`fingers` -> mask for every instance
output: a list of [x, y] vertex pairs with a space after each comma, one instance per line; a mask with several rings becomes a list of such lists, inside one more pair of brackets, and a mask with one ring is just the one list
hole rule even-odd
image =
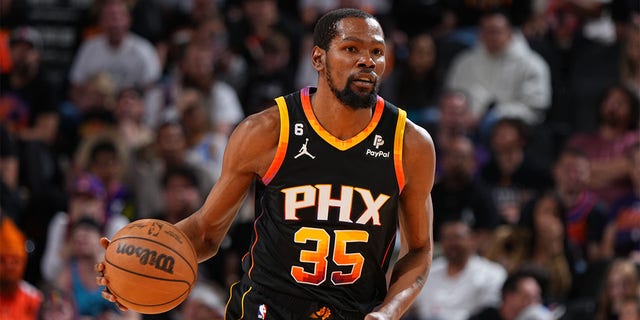
[[97, 277], [96, 278], [96, 284], [99, 286], [107, 286], [108, 282], [103, 276], [99, 276]]
[[[102, 297], [108, 301], [115, 303], [118, 308], [122, 311], [126, 311], [129, 309], [117, 301], [116, 297], [112, 294], [110, 292], [107, 286], [109, 281], [104, 277], [104, 271], [105, 267], [104, 263], [100, 262], [95, 265], [94, 270], [99, 274], [96, 277], [96, 284], [99, 286], [104, 286], [105, 288], [101, 293]], [[103, 240], [106, 241], [106, 245], [109, 242], [107, 238], [102, 238], [100, 243], [103, 243]]]
[[109, 289], [106, 289], [102, 291], [101, 294], [104, 299], [113, 303], [123, 312], [128, 310], [129, 309], [117, 301], [116, 297], [107, 290]]
[[105, 268], [103, 263], [101, 262], [99, 263], [97, 263], [94, 268], [95, 272], [99, 275], [96, 276], [96, 284], [99, 286], [105, 286], [107, 285], [107, 281], [104, 277], [104, 272], [103, 274], [104, 268]]
[[110, 243], [110, 240], [108, 238], [104, 237], [103, 236], [100, 240], [100, 245], [101, 243], [102, 247], [106, 249]]

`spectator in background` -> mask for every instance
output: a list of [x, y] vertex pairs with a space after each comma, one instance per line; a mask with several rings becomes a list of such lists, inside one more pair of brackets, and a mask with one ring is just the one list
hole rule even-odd
[[177, 122], [165, 122], [156, 129], [153, 142], [135, 151], [130, 159], [128, 168], [126, 169], [125, 182], [128, 188], [133, 194], [138, 218], [147, 218], [165, 209], [162, 197], [162, 177], [169, 169], [184, 166], [189, 166], [195, 170], [199, 179], [199, 190], [205, 195], [214, 182], [210, 177], [208, 169], [202, 163], [188, 157], [185, 133], [183, 127]]
[[481, 168], [481, 177], [488, 185], [499, 211], [502, 223], [511, 224], [517, 224], [520, 219], [520, 213], [523, 205], [532, 199], [538, 194], [552, 185], [552, 180], [548, 171], [535, 161], [535, 155], [528, 153], [527, 147], [529, 136], [529, 129], [524, 122], [516, 118], [504, 118], [497, 121], [493, 127], [489, 139], [489, 143], [491, 151], [491, 157], [488, 163]]
[[[602, 247], [603, 235], [607, 212], [604, 203], [596, 194], [588, 190], [587, 185], [590, 179], [590, 163], [588, 158], [579, 150], [568, 148], [560, 153], [552, 168], [552, 172], [555, 184], [553, 191], [562, 202], [565, 212], [564, 221], [567, 238], [570, 244], [579, 250], [573, 254], [573, 260], [577, 263], [589, 263], [602, 259], [603, 255]], [[522, 221], [527, 221], [529, 211], [525, 210]]]
[[159, 79], [161, 74], [161, 68], [158, 56], [152, 44], [147, 40], [130, 32], [131, 20], [131, 14], [127, 2], [123, 0], [106, 0], [99, 3], [98, 13], [99, 25], [101, 33], [85, 40], [81, 45], [71, 67], [70, 73], [71, 89], [70, 96], [74, 96], [82, 86], [86, 84], [90, 77], [99, 72], [107, 72], [114, 80], [117, 89], [128, 87], [138, 86], [145, 89]]
[[[483, 309], [469, 318], [468, 320], [550, 320], [554, 319], [553, 314], [542, 305], [542, 290], [541, 285], [535, 274], [524, 270], [513, 272], [509, 275], [502, 286], [501, 295], [501, 304], [498, 306], [491, 306]], [[529, 314], [537, 311], [536, 315]]]
[[144, 92], [139, 88], [134, 87], [130, 88], [125, 88], [121, 89], [117, 96], [114, 110], [114, 114], [117, 124], [117, 128], [120, 139], [126, 146], [128, 150], [133, 150], [151, 142], [153, 138], [153, 131], [148, 127], [144, 121], [144, 115], [145, 109], [144, 100]]
[[220, 290], [213, 286], [202, 281], [195, 284], [191, 292], [185, 302], [180, 313], [183, 319], [198, 320], [224, 320], [225, 306], [223, 299], [224, 295], [221, 294]]
[[126, 148], [122, 143], [116, 132], [111, 131], [84, 139], [78, 149], [75, 161], [75, 170], [82, 172], [87, 172], [98, 178], [106, 192], [106, 202], [107, 218], [112, 216], [123, 215], [130, 219], [135, 218], [135, 211], [131, 194], [124, 182], [124, 172], [128, 165], [128, 154]]
[[248, 72], [247, 64], [243, 57], [238, 53], [234, 52], [229, 45], [229, 32], [223, 16], [219, 15], [213, 15], [195, 25], [192, 37], [195, 42], [202, 42], [208, 45], [212, 48], [214, 57], [214, 67], [216, 75], [219, 79], [232, 86], [236, 92], [240, 92], [247, 80], [246, 76]]
[[638, 277], [638, 271], [636, 266], [632, 261], [624, 259], [616, 259], [611, 262], [603, 280], [603, 286], [597, 303], [597, 310], [595, 320], [611, 320], [618, 319], [625, 303], [629, 299], [637, 300], [639, 298], [638, 291], [639, 282]]
[[264, 53], [260, 56], [260, 60], [255, 67], [250, 70], [249, 78], [243, 89], [241, 94], [244, 110], [247, 115], [259, 112], [272, 105], [274, 96], [279, 96], [294, 90], [294, 75], [288, 65], [290, 58], [290, 41], [282, 34], [276, 31], [269, 33], [268, 39], [264, 40], [263, 47]]
[[[172, 76], [169, 89], [170, 95], [169, 99], [175, 112], [179, 112], [177, 108], [181, 97], [187, 89], [196, 89], [200, 94], [204, 104], [208, 123], [212, 131], [228, 137], [231, 131], [244, 116], [241, 105], [236, 92], [231, 86], [217, 79], [215, 72], [215, 63], [214, 51], [207, 43], [191, 41], [184, 49], [179, 64], [179, 68]], [[179, 117], [179, 114], [174, 116]]]
[[598, 195], [609, 205], [614, 199], [619, 197], [631, 190], [631, 183], [628, 172], [628, 165], [627, 154], [631, 147], [640, 141], [640, 130], [638, 129], [640, 116], [640, 102], [633, 92], [625, 86], [618, 84], [606, 89], [600, 102], [597, 116], [599, 124], [595, 131], [587, 132], [579, 132], [572, 135], [567, 143], [569, 147], [581, 150], [586, 154], [590, 162], [590, 176], [588, 187]]
[[43, 48], [43, 40], [41, 34], [34, 28], [27, 26], [21, 26], [11, 32], [9, 47], [12, 67], [10, 72], [0, 74], [0, 119], [11, 133], [16, 134], [21, 141], [35, 141], [50, 145], [54, 143], [57, 136], [57, 129], [59, 120], [53, 93], [49, 91], [50, 86], [45, 80], [41, 66], [41, 56]]
[[609, 257], [627, 257], [632, 259], [637, 262], [640, 258], [640, 240], [637, 235], [640, 231], [640, 142], [630, 150], [628, 158], [629, 170], [633, 185], [632, 191], [615, 200], [612, 204], [606, 229], [605, 228], [603, 243], [604, 256]]
[[115, 127], [115, 116], [112, 114], [116, 104], [117, 88], [113, 78], [106, 72], [98, 72], [90, 77], [82, 86], [76, 88], [74, 94], [69, 96], [69, 98], [60, 105], [61, 123], [61, 140], [59, 144], [63, 151], [70, 156], [74, 154], [78, 145], [82, 139]]
[[10, 218], [4, 216], [0, 216], [0, 319], [7, 320], [12, 319], [29, 320], [33, 320], [37, 319], [37, 315], [42, 301], [42, 292], [31, 284], [23, 280], [24, 273], [28, 258], [25, 245], [26, 239], [24, 235], [13, 222]]
[[38, 320], [76, 320], [78, 316], [76, 312], [74, 302], [72, 296], [66, 291], [51, 285], [46, 285], [43, 291], [44, 298], [39, 313]]
[[433, 38], [427, 33], [421, 33], [414, 36], [409, 40], [408, 47], [408, 54], [406, 61], [396, 66], [381, 87], [381, 95], [384, 95], [390, 101], [406, 110], [409, 118], [418, 124], [423, 126], [427, 123], [434, 122], [433, 116], [440, 92], [440, 85], [442, 77], [436, 63], [437, 60], [435, 44]]
[[507, 276], [505, 269], [500, 265], [477, 255], [477, 246], [474, 241], [473, 232], [468, 224], [460, 220], [445, 221], [440, 225], [441, 241], [443, 256], [434, 260], [424, 288], [414, 302], [413, 306], [419, 319], [465, 320], [471, 315], [488, 306], [498, 306], [500, 299], [500, 289]]
[[155, 218], [164, 220], [173, 224], [187, 217], [199, 207], [203, 204], [204, 198], [198, 188], [198, 178], [195, 172], [192, 168], [186, 166], [172, 167], [166, 172], [162, 178], [162, 183], [163, 189], [162, 193], [164, 205], [164, 211], [158, 212]]
[[434, 212], [439, 212], [434, 217], [433, 227], [434, 239], [438, 242], [440, 225], [444, 221], [454, 219], [462, 220], [469, 224], [480, 239], [478, 243], [483, 243], [482, 239], [486, 239], [498, 223], [499, 215], [494, 201], [488, 189], [481, 180], [476, 177], [476, 163], [473, 144], [470, 139], [464, 136], [456, 136], [447, 146], [440, 146], [444, 151], [442, 162], [442, 174], [439, 180], [435, 183], [432, 193]]
[[250, 70], [258, 67], [262, 60], [265, 42], [269, 39], [272, 32], [277, 32], [281, 34], [290, 41], [289, 51], [290, 50], [287, 68], [291, 74], [295, 74], [298, 66], [303, 29], [296, 19], [279, 10], [277, 0], [240, 0], [240, 11], [241, 15], [239, 20], [231, 20], [229, 24], [229, 32], [230, 46], [244, 58]]
[[70, 224], [68, 236], [65, 240], [70, 248], [69, 254], [60, 273], [54, 280], [55, 285], [72, 294], [74, 304], [80, 317], [92, 319], [100, 319], [104, 317], [111, 319], [139, 319], [139, 315], [131, 311], [121, 314], [115, 305], [102, 298], [101, 292], [105, 288], [96, 284], [94, 271], [95, 265], [104, 255], [104, 248], [100, 245], [101, 229], [99, 223], [90, 217], [83, 217]]
[[481, 15], [479, 27], [479, 44], [472, 49], [462, 53], [453, 61], [447, 75], [446, 88], [465, 90], [470, 96], [471, 110], [477, 122], [487, 116], [488, 125], [496, 118], [509, 117], [514, 117], [522, 120], [529, 125], [536, 125], [543, 122], [545, 113], [551, 102], [551, 91], [550, 74], [547, 63], [536, 53], [529, 48], [525, 40], [519, 32], [513, 29], [507, 16], [499, 12], [495, 11]]
[[208, 180], [216, 181], [220, 176], [222, 168], [222, 159], [223, 153], [228, 137], [223, 133], [214, 131], [208, 120], [206, 108], [202, 96], [199, 91], [192, 89], [185, 89], [179, 99], [176, 106], [180, 115], [180, 121], [184, 130], [187, 144], [186, 149], [187, 157], [198, 163], [202, 164], [209, 174]]
[[569, 258], [568, 245], [564, 223], [564, 207], [562, 202], [555, 194], [549, 193], [540, 197], [533, 202], [532, 215], [531, 220], [522, 223], [531, 235], [528, 241], [526, 254], [521, 266], [536, 270], [547, 280], [548, 286], [547, 291], [544, 297], [547, 304], [565, 304], [571, 287], [573, 275], [572, 264]]
[[69, 191], [68, 212], [58, 212], [51, 220], [48, 226], [47, 233], [46, 246], [40, 266], [42, 274], [45, 281], [54, 282], [59, 275], [63, 267], [66, 260], [72, 252], [70, 247], [70, 243], [66, 242], [70, 226], [76, 221], [84, 217], [89, 217], [97, 221], [100, 225], [102, 234], [110, 238], [125, 225], [129, 223], [128, 219], [118, 213], [107, 217], [106, 202], [106, 190], [98, 178], [88, 173], [82, 173], [73, 178], [70, 184]]
[[[470, 111], [468, 97], [464, 92], [455, 90], [447, 90], [441, 94], [438, 101], [437, 112], [437, 116], [429, 121], [425, 124], [426, 129], [430, 132], [434, 140], [437, 153], [436, 173], [437, 181], [440, 177], [442, 172], [442, 159], [445, 151], [445, 147], [450, 145], [451, 141], [462, 135], [472, 140], [476, 139], [476, 124]], [[482, 167], [488, 158], [487, 152], [481, 144], [476, 144], [475, 149], [476, 167]]]

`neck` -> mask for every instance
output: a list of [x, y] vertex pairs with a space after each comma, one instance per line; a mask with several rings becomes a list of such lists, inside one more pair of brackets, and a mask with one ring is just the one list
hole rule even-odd
[[508, 306], [504, 304], [503, 304], [500, 309], [500, 314], [503, 320], [513, 320], [516, 318], [517, 314], [517, 312]]
[[107, 36], [108, 43], [110, 47], [116, 49], [120, 47], [124, 40], [124, 37], [116, 36]]
[[620, 128], [609, 125], [605, 125], [601, 126], [599, 131], [601, 136], [606, 140], [611, 140], [616, 138], [622, 135], [625, 131], [625, 130]]
[[366, 128], [370, 121], [373, 115], [373, 106], [370, 108], [354, 109], [341, 103], [330, 90], [321, 91], [319, 88], [311, 97], [311, 103], [314, 114], [321, 126], [334, 136], [340, 139], [345, 140], [353, 137]]
[[467, 263], [469, 258], [467, 258], [462, 262], [457, 263], [453, 263], [450, 261], [448, 262], [447, 267], [447, 275], [451, 277], [454, 277], [461, 273], [464, 269]]
[[578, 198], [582, 192], [578, 190], [574, 189], [564, 188], [558, 188], [558, 193], [563, 202], [564, 202], [565, 206], [569, 208], [573, 206]]

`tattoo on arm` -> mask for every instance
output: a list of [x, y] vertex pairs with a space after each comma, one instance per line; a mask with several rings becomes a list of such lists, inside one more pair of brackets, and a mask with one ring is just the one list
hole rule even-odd
[[424, 277], [420, 276], [418, 276], [415, 283], [416, 283], [417, 286], [421, 288], [424, 286], [425, 282], [425, 281]]

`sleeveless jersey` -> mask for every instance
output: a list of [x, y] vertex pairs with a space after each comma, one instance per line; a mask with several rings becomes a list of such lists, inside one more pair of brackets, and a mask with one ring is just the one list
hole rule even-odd
[[385, 276], [394, 244], [397, 226], [398, 198], [404, 184], [402, 165], [402, 148], [406, 115], [404, 111], [378, 97], [370, 123], [364, 130], [348, 140], [341, 140], [333, 136], [319, 124], [311, 108], [310, 95], [315, 89], [307, 88], [276, 99], [280, 114], [280, 135], [276, 155], [269, 169], [262, 179], [262, 192], [258, 200], [251, 250], [243, 259], [243, 268], [250, 280], [260, 286], [306, 300], [319, 301], [344, 311], [368, 312], [382, 301], [386, 294]]

